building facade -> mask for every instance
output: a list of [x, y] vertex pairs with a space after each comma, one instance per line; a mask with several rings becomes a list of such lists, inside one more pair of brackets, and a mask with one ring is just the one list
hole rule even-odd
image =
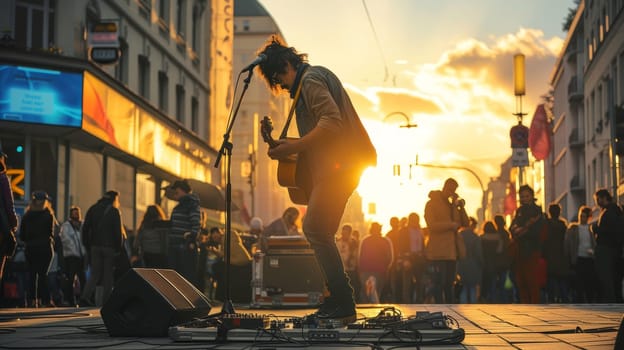
[[617, 139], [624, 141], [621, 132], [624, 126], [624, 116], [620, 111], [624, 104], [624, 0], [608, 1], [581, 1], [550, 80], [554, 90], [553, 120], [553, 152], [545, 164], [546, 192], [547, 202], [560, 203], [563, 209], [562, 216], [569, 220], [575, 220], [580, 204], [594, 205], [593, 194], [598, 188], [607, 188], [622, 203], [624, 188], [622, 180], [622, 153]]
[[[210, 184], [221, 185], [221, 172], [212, 166], [218, 153], [211, 144], [211, 121], [215, 104], [209, 99], [214, 82], [211, 78], [211, 24], [215, 2], [203, 0], [88, 0], [44, 0], [32, 1], [8, 0], [0, 3], [0, 28], [7, 28], [0, 43], [0, 78], [4, 83], [0, 91], [0, 141], [9, 158], [8, 163], [18, 210], [23, 211], [33, 190], [46, 190], [54, 199], [53, 203], [59, 220], [64, 220], [70, 206], [76, 205], [86, 210], [108, 189], [120, 191], [124, 224], [131, 230], [137, 227], [148, 204], [159, 203], [169, 212], [175, 204], [164, 197], [163, 187], [178, 178], [194, 179]], [[98, 64], [91, 59], [90, 42], [97, 23], [114, 23], [117, 29], [120, 57], [116, 64]], [[208, 209], [207, 214], [216, 221], [222, 220], [220, 213]]]
[[[272, 135], [277, 138], [287, 117], [291, 101], [289, 94], [272, 95], [262, 77], [254, 69], [250, 77], [249, 72], [238, 74], [255, 59], [259, 50], [271, 36], [275, 35], [284, 40], [279, 28], [271, 16], [257, 0], [237, 0], [234, 9], [234, 27], [235, 37], [232, 81], [239, 82], [238, 92], [234, 97], [239, 100], [244, 79], [251, 77], [248, 87], [240, 106], [233, 129], [233, 164], [240, 166], [232, 170], [232, 182], [234, 191], [239, 199], [244, 205], [250, 217], [257, 216], [266, 224], [282, 215], [283, 211], [292, 204], [285, 189], [277, 184], [277, 162], [270, 159], [267, 155], [267, 146], [260, 136], [259, 128], [261, 119], [265, 116], [271, 117], [275, 130]], [[306, 210], [302, 206], [299, 210]]]

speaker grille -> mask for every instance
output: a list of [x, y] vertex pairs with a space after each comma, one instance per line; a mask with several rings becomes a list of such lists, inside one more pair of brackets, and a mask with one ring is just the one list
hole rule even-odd
[[166, 336], [169, 326], [175, 325], [190, 321], [194, 318], [207, 316], [211, 307], [206, 297], [189, 282], [173, 270], [159, 269], [135, 268], [128, 271], [116, 284], [109, 298], [101, 309], [101, 316], [111, 336]]
[[197, 289], [174, 270], [158, 269], [144, 269], [138, 268], [134, 270], [144, 279], [149, 283], [177, 310], [188, 309], [209, 305], [207, 298]]

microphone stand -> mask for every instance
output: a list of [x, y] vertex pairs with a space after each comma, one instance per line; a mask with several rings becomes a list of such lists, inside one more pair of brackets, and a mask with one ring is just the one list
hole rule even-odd
[[253, 74], [253, 67], [248, 70], [248, 75], [244, 82], [244, 86], [241, 94], [231, 118], [229, 124], [223, 137], [223, 141], [213, 167], [218, 168], [220, 164], [222, 156], [225, 156], [226, 196], [225, 200], [226, 218], [225, 228], [224, 247], [225, 271], [224, 278], [225, 294], [224, 303], [221, 311], [218, 315], [236, 314], [231, 300], [230, 279], [230, 268], [231, 254], [230, 250], [231, 234], [231, 219], [232, 197], [231, 172], [231, 163], [233, 144], [229, 141], [232, 129], [239, 109], [243, 98], [247, 90]]

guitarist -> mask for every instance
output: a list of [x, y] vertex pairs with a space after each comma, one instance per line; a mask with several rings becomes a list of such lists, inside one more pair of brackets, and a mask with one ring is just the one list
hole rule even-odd
[[326, 298], [314, 316], [320, 319], [335, 320], [345, 324], [356, 321], [356, 313], [353, 289], [347, 276], [334, 238], [348, 199], [357, 186], [362, 172], [365, 168], [376, 164], [376, 152], [349, 97], [338, 78], [327, 68], [307, 64], [307, 55], [298, 53], [295, 48], [286, 46], [274, 35], [258, 53], [267, 57], [259, 65], [260, 72], [274, 93], [288, 91], [293, 100], [299, 139], [279, 139], [268, 151], [269, 158], [281, 160], [296, 154], [305, 159], [311, 182], [307, 190], [308, 205], [302, 228], [314, 252], [322, 271], [330, 296]]
[[518, 292], [521, 303], [525, 303], [536, 304], [540, 302], [540, 287], [538, 279], [539, 265], [539, 261], [541, 257], [541, 243], [545, 237], [541, 237], [545, 222], [541, 208], [535, 202], [534, 191], [529, 185], [522, 185], [519, 189], [519, 196], [520, 206], [516, 211], [515, 215], [511, 223], [510, 228], [512, 239], [513, 262]]

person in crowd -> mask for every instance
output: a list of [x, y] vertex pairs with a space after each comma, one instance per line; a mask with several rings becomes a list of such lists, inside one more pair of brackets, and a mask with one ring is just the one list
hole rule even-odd
[[197, 275], [198, 253], [197, 241], [201, 227], [201, 214], [199, 198], [196, 194], [192, 193], [192, 189], [187, 180], [177, 180], [169, 188], [174, 191], [174, 200], [178, 201], [171, 214], [171, 229], [169, 239], [169, 266], [197, 287], [198, 285]]
[[146, 268], [158, 268], [163, 269], [168, 267], [166, 240], [167, 233], [170, 228], [170, 222], [166, 220], [164, 212], [159, 205], [154, 204], [148, 206], [140, 224], [138, 230], [137, 235], [133, 243], [135, 250], [142, 259], [143, 263]]
[[547, 231], [545, 240], [543, 244], [543, 256], [546, 262], [547, 270], [547, 282], [546, 286], [547, 296], [547, 302], [552, 303], [563, 303], [568, 302], [568, 280], [570, 276], [569, 264], [564, 255], [564, 241], [567, 228], [567, 224], [565, 220], [560, 218], [561, 208], [559, 204], [553, 203], [548, 206], [548, 212], [549, 216], [546, 222]]
[[72, 206], [69, 211], [69, 218], [61, 225], [59, 235], [62, 246], [65, 273], [67, 280], [64, 284], [63, 293], [67, 302], [72, 305], [76, 305], [76, 295], [74, 295], [74, 286], [77, 282], [81, 291], [85, 286], [86, 279], [85, 270], [85, 263], [86, 249], [82, 241], [81, 228], [82, 224], [81, 209], [76, 206]]
[[529, 185], [522, 185], [519, 189], [520, 206], [516, 211], [510, 227], [512, 238], [512, 253], [516, 262], [514, 262], [517, 287], [521, 303], [527, 303], [536, 304], [540, 302], [540, 286], [538, 278], [540, 271], [539, 260], [541, 257], [542, 242], [544, 238], [542, 233], [545, 223], [541, 209], [535, 202], [534, 191]]
[[[243, 244], [240, 234], [232, 229], [230, 240], [230, 261], [228, 281], [230, 290], [230, 301], [237, 303], [249, 303], [251, 300], [252, 260], [251, 256]], [[214, 271], [216, 282], [216, 299], [220, 300], [228, 303], [226, 289], [228, 287], [225, 282], [226, 261], [225, 260], [225, 245], [224, 240], [220, 247], [219, 255], [222, 259], [218, 259], [214, 265]]]
[[494, 223], [496, 227], [497, 233], [507, 241], [508, 243], [505, 250], [507, 255], [507, 265], [508, 265], [504, 284], [503, 301], [501, 302], [518, 302], [519, 298], [515, 281], [515, 274], [511, 271], [515, 271], [513, 251], [512, 252], [511, 234], [507, 227], [506, 219], [504, 215], [500, 214], [494, 215]]
[[478, 291], [482, 281], [483, 269], [483, 253], [481, 241], [479, 237], [475, 231], [477, 226], [477, 221], [474, 217], [470, 217], [468, 226], [461, 229], [459, 233], [462, 236], [466, 251], [466, 256], [457, 260], [457, 270], [460, 280], [462, 286], [459, 298], [461, 304], [469, 303], [472, 304], [477, 303], [479, 298]]
[[580, 205], [578, 212], [578, 221], [570, 224], [566, 232], [564, 243], [564, 256], [574, 272], [573, 287], [574, 291], [573, 295], [575, 303], [593, 303], [597, 301], [597, 288], [598, 282], [596, 276], [596, 272], [594, 260], [594, 253], [596, 245], [596, 240], [594, 235], [590, 232], [589, 223], [591, 221], [592, 209], [584, 205]]
[[215, 265], [223, 259], [223, 251], [222, 247], [223, 241], [223, 233], [220, 227], [212, 227], [206, 231], [202, 230], [201, 238], [199, 243], [200, 251], [200, 263], [203, 263], [204, 279], [203, 289], [199, 289], [211, 300], [215, 300], [216, 294], [216, 288], [217, 282], [215, 272]]
[[386, 232], [385, 237], [387, 237], [391, 239], [392, 240], [399, 235], [399, 231], [401, 227], [400, 220], [397, 216], [394, 216], [389, 219], [390, 231]]
[[370, 224], [369, 235], [363, 238], [360, 246], [358, 268], [359, 268], [360, 280], [362, 284], [362, 292], [361, 299], [366, 302], [378, 303], [383, 289], [388, 280], [389, 269], [393, 260], [393, 249], [391, 241], [387, 237], [383, 237], [381, 233], [382, 226], [376, 222]]
[[20, 229], [20, 238], [25, 244], [25, 253], [30, 273], [29, 304], [34, 307], [43, 306], [51, 306], [50, 299], [50, 293], [48, 281], [48, 272], [53, 255], [55, 218], [48, 194], [43, 191], [34, 191], [31, 196], [31, 200], [22, 219]]
[[73, 292], [68, 295], [64, 295], [64, 285], [70, 284], [65, 275], [64, 259], [62, 243], [58, 233], [58, 222], [55, 221], [54, 233], [53, 255], [48, 270], [47, 277], [50, 296], [50, 306], [63, 306], [76, 305], [73, 302]]
[[249, 232], [250, 240], [248, 240], [251, 244], [247, 245], [246, 243], [246, 247], [252, 256], [259, 250], [260, 240], [261, 235], [264, 229], [264, 224], [262, 219], [258, 217], [252, 217], [249, 224], [250, 227]]
[[422, 302], [424, 295], [423, 276], [426, 265], [426, 261], [424, 255], [425, 248], [423, 231], [420, 226], [420, 216], [413, 212], [408, 215], [406, 226], [397, 231], [391, 231], [385, 236], [392, 241], [393, 248], [394, 260], [390, 276], [393, 294], [396, 302], [405, 303], [412, 303], [414, 300], [414, 290], [416, 293], [416, 301]]
[[283, 213], [281, 217], [276, 219], [264, 228], [261, 234], [260, 241], [260, 250], [266, 253], [268, 248], [267, 243], [268, 238], [272, 236], [300, 236], [303, 238], [297, 224], [300, 214], [299, 210], [295, 207], [288, 207]]
[[79, 305], [92, 306], [96, 304], [94, 293], [97, 285], [101, 285], [103, 290], [101, 303], [105, 303], [113, 289], [116, 256], [120, 254], [126, 254], [123, 244], [125, 234], [121, 218], [119, 192], [110, 189], [93, 205], [87, 211], [82, 228], [82, 240], [87, 250], [91, 268], [91, 273], [84, 288]]
[[504, 230], [499, 231], [493, 221], [486, 221], [483, 225], [483, 233], [480, 237], [482, 246], [483, 256], [483, 269], [482, 300], [492, 303], [502, 303], [511, 302], [510, 298], [506, 297], [504, 285], [508, 274], [510, 260], [508, 251], [510, 240], [509, 234]]
[[18, 225], [18, 221], [14, 206], [14, 199], [9, 179], [6, 172], [7, 167], [6, 164], [7, 156], [0, 147], [0, 282], [2, 281], [7, 257], [12, 257], [16, 249], [17, 241], [15, 235]]
[[304, 152], [310, 179], [303, 187], [307, 209], [302, 228], [319, 264], [329, 293], [314, 315], [318, 318], [335, 320], [346, 325], [357, 319], [353, 291], [336, 245], [335, 237], [348, 200], [358, 184], [364, 168], [376, 165], [376, 151], [346, 91], [338, 78], [327, 68], [320, 66], [310, 66], [307, 62], [307, 55], [299, 53], [295, 48], [286, 46], [274, 35], [259, 52], [267, 58], [259, 64], [261, 74], [273, 92], [288, 91], [293, 101], [290, 116], [296, 115], [299, 138], [280, 138], [268, 150], [268, 156], [273, 159], [283, 160]]
[[342, 227], [340, 236], [336, 239], [336, 244], [343, 262], [345, 270], [354, 289], [356, 301], [359, 299], [361, 289], [360, 282], [358, 265], [359, 257], [359, 242], [354, 239], [352, 235], [353, 229], [352, 225], [348, 224], [344, 224]]
[[464, 207], [465, 203], [456, 192], [459, 185], [455, 179], [449, 177], [444, 184], [442, 190], [434, 190], [429, 193], [429, 200], [425, 207], [425, 219], [429, 232], [429, 239], [426, 252], [432, 271], [435, 299], [437, 303], [451, 303], [455, 300], [453, 287], [456, 275], [456, 262], [460, 253], [457, 234], [458, 227], [468, 226], [468, 219]]
[[594, 252], [596, 271], [600, 286], [600, 301], [606, 303], [615, 303], [622, 292], [622, 281], [618, 279], [619, 274], [618, 270], [623, 266], [618, 266], [621, 261], [624, 238], [624, 215], [621, 209], [614, 201], [612, 196], [607, 189], [598, 189], [594, 194], [594, 200], [601, 210], [597, 221], [591, 225], [591, 229], [596, 237], [596, 246]]

